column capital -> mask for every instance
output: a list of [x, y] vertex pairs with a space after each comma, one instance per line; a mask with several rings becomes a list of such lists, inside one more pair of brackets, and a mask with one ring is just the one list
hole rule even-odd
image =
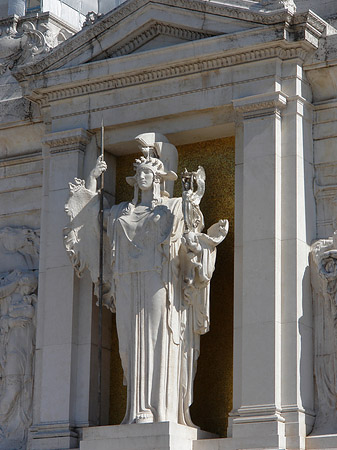
[[69, 130], [56, 132], [44, 135], [43, 143], [50, 148], [50, 153], [53, 154], [67, 152], [76, 150], [84, 152], [85, 149], [92, 135], [89, 131], [81, 128]]
[[275, 113], [280, 113], [280, 110], [285, 108], [287, 104], [287, 96], [279, 90], [275, 92], [267, 93], [255, 95], [233, 100], [233, 105], [234, 109], [237, 113], [242, 114], [243, 118], [246, 119], [268, 115]]

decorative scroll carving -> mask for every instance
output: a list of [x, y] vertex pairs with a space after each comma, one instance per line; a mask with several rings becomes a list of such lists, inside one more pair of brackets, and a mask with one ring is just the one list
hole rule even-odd
[[[176, 179], [177, 149], [163, 136], [156, 133], [146, 133], [136, 137], [144, 156], [134, 162], [135, 175], [127, 178], [127, 182], [134, 187], [134, 196], [131, 202], [125, 202], [104, 211], [107, 224], [107, 239], [105, 245], [110, 273], [103, 273], [106, 291], [103, 299], [106, 306], [116, 313], [120, 355], [124, 373], [124, 381], [127, 386], [127, 409], [123, 423], [173, 422], [193, 426], [188, 410], [193, 400], [193, 384], [200, 347], [200, 336], [209, 330], [209, 286], [215, 266], [216, 246], [222, 242], [228, 231], [228, 220], [221, 220], [202, 234], [203, 221], [199, 203], [204, 192], [205, 174], [201, 167], [196, 173], [188, 172], [184, 174], [185, 185], [184, 198], [171, 198], [170, 194], [173, 190], [172, 182]], [[77, 272], [81, 274], [85, 267], [89, 268], [93, 282], [97, 285], [98, 275], [98, 195], [96, 191], [96, 180], [107, 167], [100, 156], [85, 185], [83, 180], [75, 179], [75, 184], [70, 183], [70, 197], [65, 209], [71, 220], [65, 235], [66, 249]]]
[[313, 434], [333, 434], [337, 433], [337, 387], [336, 378], [337, 356], [337, 231], [334, 236], [328, 239], [322, 239], [314, 243], [312, 247], [310, 265], [311, 263], [311, 278], [313, 293], [314, 340], [314, 371], [316, 390], [316, 419], [313, 431]]
[[0, 274], [0, 450], [18, 450], [26, 448], [27, 433], [32, 421], [33, 370], [35, 347], [35, 308], [37, 300], [36, 292], [38, 281], [36, 267], [38, 262], [39, 252], [39, 233], [29, 228], [15, 228], [7, 227], [0, 230], [0, 254], [2, 261], [2, 268], [8, 259], [8, 266], [12, 266], [14, 262], [18, 265], [19, 269], [9, 270]]
[[7, 22], [1, 21], [0, 26], [0, 74], [3, 74], [7, 69], [11, 70], [16, 66], [26, 64], [30, 62], [36, 61], [70, 36], [72, 34], [64, 29], [55, 31], [46, 23], [40, 24], [40, 30], [32, 21], [25, 21], [18, 30], [18, 17], [15, 16]]

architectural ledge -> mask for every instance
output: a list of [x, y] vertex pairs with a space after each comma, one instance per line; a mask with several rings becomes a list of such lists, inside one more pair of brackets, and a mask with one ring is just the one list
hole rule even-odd
[[277, 91], [260, 95], [255, 95], [238, 99], [233, 100], [233, 107], [238, 113], [243, 115], [258, 111], [262, 113], [263, 112], [275, 112], [280, 110], [286, 107], [287, 103], [287, 97], [283, 92]]
[[288, 42], [274, 41], [262, 44], [258, 44], [256, 49], [233, 51], [231, 47], [233, 40], [230, 36], [219, 36], [211, 39], [219, 39], [218, 45], [228, 44], [229, 49], [225, 52], [223, 48], [221, 54], [213, 52], [218, 48], [201, 48], [198, 56], [195, 55], [196, 42], [180, 45], [186, 49], [189, 57], [182, 58], [173, 47], [164, 49], [166, 58], [164, 63], [152, 67], [151, 62], [163, 50], [152, 51], [148, 56], [143, 53], [141, 59], [138, 54], [127, 56], [123, 63], [124, 69], [121, 73], [119, 58], [112, 58], [103, 62], [99, 61], [82, 66], [80, 70], [71, 68], [61, 69], [47, 73], [43, 77], [37, 76], [23, 83], [24, 95], [31, 100], [39, 103], [43, 106], [63, 99], [107, 91], [180, 77], [184, 77], [215, 70], [268, 59], [277, 58], [284, 60], [298, 58], [303, 60], [307, 53], [306, 49], [296, 44], [290, 46]]
[[91, 133], [81, 128], [76, 129], [58, 132], [47, 134], [42, 142], [50, 148], [51, 153], [60, 153], [73, 150], [77, 150], [84, 151], [87, 144], [91, 136]]

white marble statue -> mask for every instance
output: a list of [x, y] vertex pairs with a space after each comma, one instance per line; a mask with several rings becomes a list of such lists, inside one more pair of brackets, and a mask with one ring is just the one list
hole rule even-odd
[[[136, 137], [144, 156], [134, 162], [135, 175], [127, 178], [127, 182], [134, 187], [134, 199], [130, 202], [124, 202], [104, 211], [104, 219], [106, 226], [104, 285], [104, 304], [116, 313], [119, 348], [124, 374], [124, 381], [127, 386], [127, 408], [123, 424], [168, 421], [193, 426], [188, 410], [193, 400], [193, 383], [199, 351], [200, 336], [209, 330], [209, 284], [215, 267], [216, 247], [225, 238], [228, 231], [228, 220], [221, 220], [210, 228], [206, 234], [202, 233], [203, 217], [199, 207], [205, 184], [205, 174], [201, 166], [196, 173], [185, 172], [183, 176], [184, 198], [171, 198], [178, 156], [176, 148], [163, 136], [153, 133], [147, 133]], [[86, 184], [77, 178], [74, 184], [70, 184], [70, 197], [65, 209], [71, 219], [65, 234], [66, 249], [79, 276], [87, 266], [97, 289], [98, 273], [98, 195], [95, 181], [107, 168], [106, 163], [99, 157], [95, 167], [91, 172]]]
[[337, 364], [337, 231], [333, 237], [328, 239], [321, 239], [313, 244], [311, 254], [311, 279], [313, 291], [314, 342], [314, 370], [316, 390], [316, 402], [315, 406], [316, 418], [313, 433], [318, 435], [325, 434], [333, 434], [337, 433], [337, 374], [336, 370]]

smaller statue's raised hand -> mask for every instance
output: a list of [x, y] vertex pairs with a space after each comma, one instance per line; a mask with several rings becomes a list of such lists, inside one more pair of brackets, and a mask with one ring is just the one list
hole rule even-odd
[[104, 172], [107, 170], [107, 165], [105, 161], [103, 160], [103, 156], [101, 155], [97, 158], [96, 165], [92, 170], [90, 173], [90, 175], [96, 179]]
[[101, 154], [97, 159], [95, 167], [90, 171], [89, 176], [86, 182], [86, 185], [87, 189], [93, 193], [96, 193], [97, 188], [97, 184], [96, 180], [107, 170], [107, 165], [105, 161], [104, 162], [103, 157]]

